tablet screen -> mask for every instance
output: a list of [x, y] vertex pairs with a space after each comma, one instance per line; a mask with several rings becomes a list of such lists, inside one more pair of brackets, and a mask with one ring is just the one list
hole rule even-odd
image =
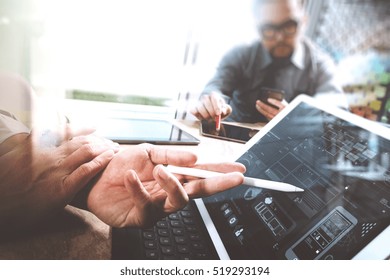
[[133, 119], [116, 119], [108, 119], [99, 124], [96, 133], [104, 137], [119, 143], [125, 143], [133, 144], [144, 143], [159, 144], [190, 145], [199, 144], [199, 140], [176, 126], [167, 121], [163, 120]]
[[255, 144], [237, 160], [247, 167], [247, 176], [289, 183], [306, 190], [302, 193], [285, 193], [249, 187], [244, 185], [210, 197], [203, 200], [227, 251], [232, 259], [351, 259], [380, 233], [390, 225], [390, 137], [385, 138], [305, 103], [300, 103]]

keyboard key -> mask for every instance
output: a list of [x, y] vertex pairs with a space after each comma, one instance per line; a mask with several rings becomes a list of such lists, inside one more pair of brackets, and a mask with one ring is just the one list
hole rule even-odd
[[223, 213], [224, 217], [226, 217], [230, 216], [233, 212], [231, 208], [228, 208], [224, 210]]
[[182, 217], [187, 218], [189, 218], [193, 216], [191, 212], [189, 211], [181, 211], [180, 213]]
[[190, 210], [191, 208], [190, 204], [188, 204], [181, 210]]
[[143, 232], [143, 237], [146, 239], [152, 240], [155, 239], [155, 233], [153, 232]]
[[174, 220], [178, 220], [180, 218], [179, 215], [180, 214], [174, 213], [173, 213], [169, 215], [169, 219]]
[[158, 259], [158, 251], [156, 250], [146, 250], [145, 255], [146, 253], [146, 258], [149, 259]]
[[173, 234], [179, 236], [180, 236], [184, 235], [185, 231], [184, 229], [180, 228], [174, 228], [173, 230]]
[[170, 238], [168, 237], [161, 237], [159, 240], [161, 245], [172, 245], [172, 242]]
[[171, 226], [176, 228], [180, 228], [183, 227], [183, 224], [179, 221], [174, 220], [170, 222]]
[[158, 248], [157, 247], [157, 243], [154, 241], [145, 241], [144, 244], [145, 248], [152, 249]]
[[195, 221], [191, 218], [184, 218], [183, 220], [184, 224], [189, 225], [194, 225], [195, 223]]
[[228, 203], [224, 203], [221, 207], [220, 209], [223, 213], [228, 207], [229, 209], [229, 204]]
[[228, 222], [230, 227], [233, 227], [237, 225], [238, 221], [237, 217], [234, 215], [233, 215], [229, 218]]
[[177, 248], [179, 253], [186, 254], [190, 253], [190, 250], [188, 245], [178, 245], [178, 247]]
[[198, 227], [192, 226], [186, 226], [186, 230], [191, 233], [196, 233], [198, 231], [197, 228]]
[[196, 259], [207, 259], [208, 257], [209, 256], [205, 253], [204, 252], [200, 253], [196, 253], [195, 256]]
[[173, 255], [174, 253], [174, 248], [170, 246], [166, 247], [161, 247], [162, 253], [165, 255]]
[[[192, 211], [191, 207], [187, 206], [186, 209], [171, 214], [165, 218], [158, 221], [152, 229], [142, 231], [142, 236], [144, 243], [144, 257], [149, 260], [164, 259], [172, 260], [207, 259], [210, 257], [206, 249], [206, 245], [203, 243], [203, 239], [197, 227], [197, 213]], [[231, 211], [230, 215], [226, 217], [227, 221], [234, 216], [233, 208], [228, 205], [229, 211]]]
[[157, 227], [160, 228], [168, 228], [168, 223], [165, 221], [158, 221], [156, 224]]
[[204, 248], [203, 244], [198, 242], [194, 242], [193, 244], [192, 242], [192, 248], [196, 249], [197, 250], [203, 250]]
[[169, 230], [167, 229], [158, 229], [158, 235], [165, 237], [168, 237], [169, 235]]
[[189, 241], [186, 240], [188, 239], [183, 236], [176, 236], [175, 238], [175, 242], [179, 244], [185, 244]]
[[199, 241], [201, 238], [199, 234], [190, 234], [189, 236], [190, 240], [195, 241]]

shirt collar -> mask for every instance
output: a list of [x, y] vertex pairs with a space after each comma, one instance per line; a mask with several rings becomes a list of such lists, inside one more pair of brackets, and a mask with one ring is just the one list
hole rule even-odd
[[[302, 70], [305, 66], [305, 57], [304, 48], [302, 42], [299, 42], [292, 56], [291, 61], [293, 65]], [[272, 59], [268, 51], [262, 46], [260, 50], [260, 56], [264, 59], [261, 59], [261, 62], [260, 69], [264, 69], [269, 65], [271, 64], [272, 60]]]
[[305, 62], [305, 58], [304, 49], [302, 43], [298, 43], [298, 44], [292, 56], [291, 60], [294, 65], [298, 68], [302, 70], [303, 68], [304, 70]]

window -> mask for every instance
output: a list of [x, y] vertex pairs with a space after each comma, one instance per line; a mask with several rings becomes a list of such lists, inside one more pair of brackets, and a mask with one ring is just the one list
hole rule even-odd
[[[65, 97], [155, 105], [169, 105], [171, 100], [175, 100], [180, 92], [189, 90], [200, 92], [207, 81], [212, 75], [222, 55], [234, 45], [254, 38], [255, 34], [250, 15], [251, 0], [214, 1], [200, 0], [56, 0], [35, 0], [13, 1], [0, 0], [0, 27], [5, 30], [14, 30], [15, 24], [24, 31], [22, 48], [17, 42], [18, 47], [12, 51], [18, 56], [23, 57], [23, 62], [18, 61], [17, 70], [28, 79], [41, 95]], [[0, 39], [0, 44], [6, 45], [11, 43]], [[7, 61], [9, 69], [12, 63]]]

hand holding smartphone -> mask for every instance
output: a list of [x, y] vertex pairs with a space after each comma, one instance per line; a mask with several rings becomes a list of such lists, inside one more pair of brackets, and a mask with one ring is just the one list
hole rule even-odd
[[285, 96], [285, 92], [282, 90], [275, 89], [262, 87], [259, 94], [258, 99], [259, 100], [268, 105], [276, 109], [280, 109], [274, 105], [269, 103], [268, 100], [270, 98], [280, 101], [284, 101], [283, 100]]

